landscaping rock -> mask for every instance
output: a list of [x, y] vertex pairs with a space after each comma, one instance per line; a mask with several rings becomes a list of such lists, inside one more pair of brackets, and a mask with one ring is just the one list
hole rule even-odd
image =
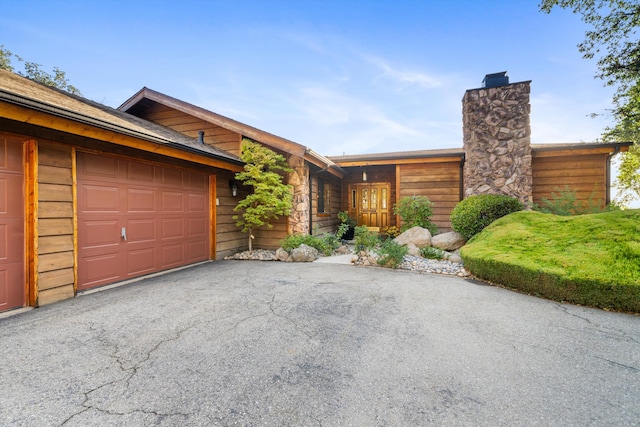
[[431, 246], [431, 242], [432, 238], [431, 234], [429, 230], [421, 227], [416, 226], [409, 229], [402, 233], [393, 240], [400, 245], [407, 245], [410, 243], [414, 244], [417, 248], [421, 248]]
[[277, 260], [284, 262], [288, 261], [289, 257], [290, 259], [290, 254], [285, 250], [282, 248], [280, 248], [276, 250], [275, 256]]
[[318, 251], [314, 248], [304, 244], [303, 244], [296, 248], [291, 251], [291, 257], [292, 261], [297, 262], [311, 262], [315, 261], [318, 257]]
[[348, 254], [352, 252], [349, 246], [343, 244], [334, 251], [335, 254], [339, 255], [343, 255]]
[[407, 246], [408, 250], [408, 254], [414, 256], [420, 256], [420, 248], [419, 248], [413, 243], [408, 243]]
[[431, 246], [447, 251], [453, 251], [458, 249], [462, 247], [467, 242], [461, 234], [452, 231], [450, 232], [439, 234], [431, 238]]
[[445, 258], [446, 260], [451, 262], [454, 263], [462, 264], [463, 263], [462, 258], [458, 255], [454, 253], [451, 253], [447, 252], [445, 256]]

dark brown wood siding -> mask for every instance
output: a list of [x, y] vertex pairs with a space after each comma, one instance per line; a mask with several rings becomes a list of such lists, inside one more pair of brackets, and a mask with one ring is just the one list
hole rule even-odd
[[399, 198], [414, 196], [427, 196], [432, 203], [433, 213], [431, 220], [441, 232], [451, 231], [450, 214], [453, 209], [460, 200], [460, 162], [448, 162], [446, 163], [433, 163], [398, 165], [399, 184], [400, 190]]
[[[312, 229], [310, 234], [317, 235], [325, 233], [335, 233], [340, 222], [337, 216], [338, 212], [348, 209], [343, 208], [341, 183], [339, 179], [329, 175], [324, 175], [320, 176], [312, 176], [311, 181], [312, 190], [311, 201]], [[318, 201], [319, 197], [318, 190], [318, 179], [323, 181], [325, 186], [330, 186], [330, 199], [328, 212], [318, 212]]]
[[278, 220], [270, 220], [271, 228], [264, 226], [254, 231], [255, 238], [252, 244], [253, 248], [258, 248], [271, 250], [275, 250], [279, 248], [283, 239], [287, 236], [287, 217], [280, 217]]
[[230, 181], [234, 180], [234, 173], [226, 171], [218, 171], [216, 183], [217, 189], [216, 193], [219, 204], [216, 207], [216, 259], [221, 259], [227, 256], [248, 248], [248, 234], [241, 232], [233, 218], [237, 213], [233, 210], [239, 201], [249, 193], [239, 186], [238, 192], [236, 197], [232, 196], [230, 185]]
[[143, 112], [137, 113], [140, 117], [175, 130], [193, 138], [197, 139], [199, 135], [199, 131], [204, 131], [204, 139], [205, 143], [233, 154], [239, 156], [240, 150], [241, 135], [169, 107], [156, 103], [152, 103]]
[[550, 200], [554, 197], [552, 193], [557, 194], [567, 188], [571, 191], [576, 191], [577, 201], [583, 204], [591, 202], [598, 206], [602, 207], [606, 205], [607, 183], [607, 154], [572, 155], [552, 156], [534, 156], [532, 160], [533, 188], [533, 199], [535, 204], [541, 204], [543, 198]]

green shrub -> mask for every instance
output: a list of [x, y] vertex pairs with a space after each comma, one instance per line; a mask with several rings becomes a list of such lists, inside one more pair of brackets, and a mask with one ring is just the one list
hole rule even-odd
[[444, 251], [441, 250], [436, 248], [427, 246], [428, 247], [421, 248], [420, 253], [423, 258], [440, 260], [445, 258], [444, 257]]
[[372, 249], [378, 245], [380, 241], [377, 234], [370, 231], [365, 225], [361, 226], [355, 227], [355, 247], [356, 251], [362, 251]]
[[402, 221], [401, 231], [405, 231], [415, 226], [418, 226], [427, 229], [434, 235], [437, 233], [437, 227], [429, 220], [433, 213], [431, 201], [425, 196], [402, 197], [398, 203], [394, 204], [393, 209], [395, 215], [399, 215]]
[[450, 215], [451, 224], [453, 229], [468, 240], [497, 219], [514, 212], [521, 211], [524, 207], [522, 203], [515, 198], [503, 195], [485, 194], [468, 197], [457, 204]]
[[314, 248], [324, 255], [328, 256], [339, 246], [340, 240], [333, 235], [329, 234], [325, 234], [319, 237], [318, 236], [298, 234], [288, 235], [281, 243], [281, 247], [286, 250], [289, 251], [298, 247], [303, 244]]
[[595, 191], [590, 194], [588, 200], [580, 202], [577, 198], [577, 190], [572, 190], [569, 186], [565, 186], [564, 189], [557, 188], [556, 191], [551, 193], [551, 199], [541, 198], [541, 205], [534, 205], [532, 209], [545, 213], [549, 213], [562, 216], [566, 216], [587, 214], [605, 212], [613, 209], [610, 207], [602, 207], [596, 200], [596, 195]]
[[377, 262], [380, 265], [386, 267], [397, 268], [403, 261], [404, 256], [408, 253], [408, 249], [406, 245], [401, 245], [391, 239], [384, 240], [377, 251], [379, 256]]
[[345, 239], [349, 240], [353, 239], [354, 234], [353, 230], [356, 225], [356, 221], [348, 215], [348, 211], [340, 211], [337, 215], [341, 222], [336, 233], [336, 237], [339, 239], [345, 238]]

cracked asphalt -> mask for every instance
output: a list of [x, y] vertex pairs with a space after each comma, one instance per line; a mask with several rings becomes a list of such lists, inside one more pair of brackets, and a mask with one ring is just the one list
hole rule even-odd
[[285, 426], [405, 426], [416, 425], [461, 426], [550, 426], [637, 426], [640, 422], [640, 317], [557, 303], [454, 277], [342, 265], [238, 261], [217, 261], [99, 292], [0, 319], [0, 424], [8, 426]]

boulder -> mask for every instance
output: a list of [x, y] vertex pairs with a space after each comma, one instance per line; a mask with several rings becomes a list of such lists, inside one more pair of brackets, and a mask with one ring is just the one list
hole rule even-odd
[[454, 251], [462, 247], [467, 242], [461, 234], [452, 231], [452, 232], [443, 233], [432, 237], [431, 242], [431, 246], [447, 251]]
[[414, 256], [420, 256], [420, 248], [419, 248], [413, 243], [408, 243], [407, 246], [408, 250], [408, 254]]
[[410, 243], [414, 244], [417, 248], [421, 248], [431, 246], [431, 241], [432, 237], [429, 230], [421, 227], [416, 226], [409, 229], [402, 233], [394, 239], [398, 244], [403, 245], [407, 245]]
[[297, 262], [311, 262], [315, 261], [318, 257], [318, 251], [314, 248], [304, 244], [303, 244], [296, 248], [291, 251], [291, 257], [292, 261]]
[[275, 255], [277, 260], [284, 262], [286, 262], [290, 256], [288, 252], [282, 248], [278, 248], [276, 251]]
[[351, 249], [346, 245], [341, 245], [341, 246], [337, 248], [334, 252], [336, 254], [343, 255], [351, 253]]
[[458, 254], [452, 253], [447, 252], [447, 254], [445, 257], [446, 260], [451, 262], [453, 263], [457, 263], [461, 264], [463, 263], [462, 259]]

